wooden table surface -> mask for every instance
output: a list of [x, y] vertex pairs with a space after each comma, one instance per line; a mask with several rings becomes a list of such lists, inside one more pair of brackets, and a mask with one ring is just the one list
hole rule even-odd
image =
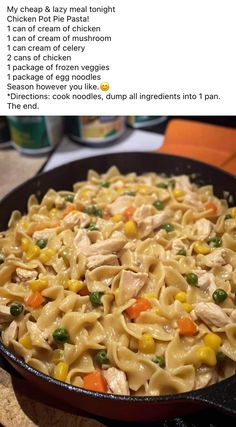
[[36, 174], [44, 164], [46, 162], [48, 155], [34, 156], [30, 156], [22, 155], [12, 148], [0, 150], [0, 199], [6, 195], [11, 190]]

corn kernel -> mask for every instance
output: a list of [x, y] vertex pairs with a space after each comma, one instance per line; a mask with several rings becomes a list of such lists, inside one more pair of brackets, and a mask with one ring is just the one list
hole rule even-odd
[[125, 190], [123, 186], [122, 187], [116, 188], [116, 192], [119, 194], [123, 194], [123, 193]]
[[201, 346], [203, 347], [199, 347], [196, 351], [196, 354], [199, 361], [209, 366], [215, 366], [217, 363], [216, 355], [214, 350], [208, 346]]
[[220, 346], [222, 341], [220, 337], [216, 334], [212, 333], [207, 333], [203, 339], [205, 345], [211, 348], [216, 351], [218, 350]]
[[39, 256], [39, 260], [44, 264], [45, 264], [51, 260], [51, 259], [55, 254], [54, 250], [49, 248], [44, 248], [46, 249], [41, 250], [41, 252]]
[[124, 216], [121, 214], [117, 214], [113, 216], [112, 216], [111, 220], [116, 223], [122, 221], [124, 221]]
[[193, 308], [191, 304], [184, 302], [186, 303], [182, 303], [182, 306], [185, 311], [189, 313], [191, 312]]
[[200, 241], [196, 241], [193, 246], [194, 251], [198, 254], [201, 254], [206, 255], [206, 254], [210, 253], [211, 250], [209, 245], [207, 243]]
[[162, 314], [161, 313], [160, 309], [158, 308], [156, 308], [155, 313], [158, 315]]
[[25, 335], [19, 339], [19, 343], [23, 346], [28, 349], [32, 349], [32, 342], [30, 336], [26, 334], [27, 335]]
[[29, 241], [28, 239], [23, 237], [22, 239], [21, 237], [21, 246], [23, 251], [26, 252], [29, 248], [31, 245], [30, 239]]
[[149, 186], [141, 185], [143, 186], [138, 186], [137, 191], [142, 194], [145, 194], [149, 192], [150, 191], [150, 187]]
[[80, 196], [82, 199], [86, 199], [90, 198], [92, 192], [90, 191], [92, 190], [83, 190], [80, 194]]
[[175, 300], [177, 300], [183, 303], [186, 302], [187, 296], [188, 295], [184, 292], [178, 292], [175, 296]]
[[235, 220], [236, 218], [236, 207], [233, 207], [227, 210], [228, 215], [229, 213]]
[[54, 378], [61, 381], [65, 381], [68, 373], [69, 367], [67, 363], [63, 362], [60, 362], [55, 366], [53, 374]]
[[20, 223], [21, 227], [25, 230], [27, 230], [29, 226], [29, 222], [27, 221], [22, 220]]
[[53, 351], [52, 361], [56, 366], [59, 362], [63, 362], [64, 360], [64, 352], [61, 350], [59, 349], [57, 349]]
[[34, 292], [39, 292], [47, 288], [48, 284], [48, 279], [46, 278], [41, 278], [43, 279], [33, 280], [31, 281], [29, 285], [31, 290]]
[[54, 208], [52, 208], [49, 213], [50, 218], [51, 217], [53, 217], [58, 213], [58, 209]]
[[68, 289], [73, 292], [77, 293], [78, 292], [82, 289], [83, 285], [83, 282], [79, 280], [71, 279], [69, 280], [68, 281]]
[[26, 252], [26, 259], [29, 261], [33, 259], [38, 257], [39, 256], [41, 251], [39, 247], [37, 245], [33, 245], [31, 243], [27, 251]]
[[184, 196], [185, 192], [183, 190], [176, 188], [177, 189], [173, 189], [172, 193], [175, 198], [178, 198]]
[[135, 222], [131, 220], [130, 220], [126, 222], [124, 226], [124, 231], [127, 237], [129, 238], [133, 238], [137, 237], [138, 231], [137, 226]]
[[155, 342], [152, 336], [148, 334], [143, 334], [141, 339], [139, 341], [139, 349], [141, 352], [147, 354], [156, 352], [155, 351]]
[[157, 298], [157, 294], [153, 293], [146, 293], [141, 296], [144, 298], [150, 299]]

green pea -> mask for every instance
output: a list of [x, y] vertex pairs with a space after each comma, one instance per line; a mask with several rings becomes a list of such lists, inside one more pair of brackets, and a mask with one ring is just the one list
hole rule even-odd
[[24, 306], [20, 303], [16, 302], [13, 302], [10, 306], [10, 312], [12, 316], [19, 316], [24, 310]]
[[100, 186], [104, 188], [109, 188], [110, 184], [109, 182], [105, 181], [103, 182], [101, 182]]
[[96, 224], [92, 223], [90, 223], [86, 225], [86, 228], [91, 231], [98, 230], [99, 230], [96, 226]]
[[75, 196], [76, 195], [70, 194], [69, 194], [65, 196], [65, 201], [72, 203], [73, 203]]
[[188, 273], [186, 277], [186, 280], [189, 285], [193, 286], [197, 284], [198, 282], [198, 276], [196, 274], [192, 273]]
[[40, 239], [36, 241], [36, 245], [41, 249], [45, 248], [47, 244], [48, 240], [46, 239]]
[[63, 344], [69, 341], [69, 334], [67, 330], [68, 329], [62, 328], [57, 328], [53, 333], [53, 338], [55, 342], [59, 344]]
[[101, 350], [96, 353], [95, 359], [98, 365], [100, 365], [100, 366], [109, 362], [108, 355], [107, 357], [107, 352], [105, 350]]
[[187, 251], [184, 249], [180, 249], [177, 253], [177, 255], [186, 256], [187, 255]]
[[165, 357], [163, 356], [156, 356], [152, 361], [157, 364], [162, 368], [166, 367], [165, 366]]
[[153, 205], [157, 210], [163, 210], [164, 208], [164, 203], [162, 201], [158, 200], [154, 202]]
[[212, 238], [211, 237], [208, 241], [208, 243], [211, 247], [215, 247], [217, 248], [221, 246], [222, 246], [222, 241], [221, 237], [217, 236], [216, 236]]
[[226, 214], [225, 216], [225, 220], [232, 219], [232, 215], [230, 214]]
[[103, 296], [103, 292], [98, 292], [97, 290], [96, 292], [92, 292], [89, 297], [90, 301], [94, 308], [95, 307], [96, 307], [102, 304], [101, 301], [101, 297]]
[[102, 217], [102, 209], [98, 208], [94, 205], [92, 205], [87, 207], [86, 207], [84, 211], [86, 213], [90, 215]]
[[226, 357], [226, 356], [222, 351], [218, 351], [217, 353], [216, 351], [216, 358], [218, 363], [220, 363], [224, 361]]
[[227, 295], [226, 291], [220, 288], [216, 289], [212, 295], [212, 297], [217, 304], [221, 303], [222, 302], [226, 299], [228, 295]]
[[4, 263], [5, 259], [4, 255], [2, 254], [0, 254], [0, 265]]
[[168, 188], [168, 184], [164, 182], [161, 182], [157, 184], [158, 189], [159, 188], [166, 189]]
[[168, 231], [168, 233], [173, 231], [174, 230], [174, 226], [172, 224], [168, 223], [164, 224], [163, 223], [162, 227], [167, 233]]

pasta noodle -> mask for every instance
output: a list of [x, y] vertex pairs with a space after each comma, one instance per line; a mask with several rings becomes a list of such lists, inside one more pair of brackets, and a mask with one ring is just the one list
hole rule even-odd
[[[50, 189], [39, 203], [34, 195], [29, 198], [27, 214], [22, 215], [18, 210], [12, 213], [7, 230], [0, 233], [0, 329], [2, 342], [34, 368], [61, 381], [100, 392], [129, 395], [147, 395], [156, 396], [190, 391], [218, 382], [234, 374], [236, 369], [236, 207], [228, 208], [226, 201], [216, 197], [212, 186], [197, 187], [185, 174], [168, 178], [152, 173], [140, 175], [132, 173], [123, 176], [116, 167], [112, 167], [103, 175], [89, 170], [87, 181], [75, 183], [73, 191], [57, 191]], [[95, 374], [102, 377], [102, 381], [92, 380]]]

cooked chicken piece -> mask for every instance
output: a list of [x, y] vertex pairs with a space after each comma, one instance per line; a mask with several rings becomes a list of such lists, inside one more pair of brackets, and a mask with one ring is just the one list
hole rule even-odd
[[90, 223], [90, 216], [88, 214], [81, 212], [80, 213], [79, 222], [79, 226], [82, 228], [86, 227], [86, 225]]
[[176, 222], [180, 222], [183, 215], [183, 213], [180, 209], [176, 211], [175, 212], [173, 216], [173, 220]]
[[159, 227], [163, 224], [164, 224], [168, 217], [169, 217], [165, 212], [161, 212], [163, 213], [153, 215], [141, 220], [138, 226], [139, 231], [140, 235], [140, 238], [144, 238], [148, 236], [151, 232]]
[[17, 337], [18, 326], [16, 321], [14, 319], [10, 324], [5, 330], [2, 334], [3, 334], [3, 341], [5, 345], [9, 346], [10, 342], [14, 339], [14, 341]]
[[45, 229], [37, 231], [34, 232], [32, 238], [36, 241], [42, 239], [50, 240], [52, 238], [56, 236], [56, 231], [54, 229], [46, 228]]
[[122, 180], [118, 180], [116, 181], [111, 184], [111, 188], [117, 189], [125, 187], [124, 186], [124, 182]]
[[66, 203], [65, 198], [61, 197], [58, 193], [57, 196], [56, 196], [54, 201], [55, 205], [56, 208], [61, 209], [65, 207]]
[[215, 278], [213, 273], [210, 273], [205, 270], [197, 269], [192, 272], [198, 276], [198, 282], [196, 286], [203, 290], [207, 290], [211, 295], [216, 289]]
[[198, 318], [199, 318], [208, 326], [214, 326], [219, 328], [231, 323], [231, 320], [223, 310], [222, 308], [213, 303], [207, 303], [199, 302], [201, 303], [197, 303], [194, 307], [194, 311]]
[[118, 298], [119, 305], [123, 304], [129, 300], [136, 297], [142, 288], [145, 284], [148, 278], [148, 274], [146, 273], [135, 273], [131, 271], [123, 270], [122, 270], [120, 278]]
[[103, 372], [105, 378], [112, 393], [120, 395], [130, 395], [128, 384], [125, 373], [122, 371], [116, 368], [112, 367], [113, 368], [109, 368]]
[[138, 224], [140, 223], [140, 221], [146, 218], [151, 215], [152, 215], [153, 210], [153, 206], [151, 205], [141, 205], [140, 207], [136, 209], [133, 216], [133, 220]]
[[153, 180], [152, 176], [142, 176], [139, 178], [139, 182], [141, 182], [146, 185], [151, 186], [153, 185]]
[[74, 239], [73, 243], [77, 251], [78, 251], [82, 252], [83, 250], [84, 249], [90, 246], [91, 244], [90, 240], [85, 229], [79, 229]]
[[204, 240], [208, 238], [211, 232], [213, 226], [211, 222], [208, 220], [204, 218], [200, 218], [202, 219], [197, 220], [193, 226], [191, 230], [190, 237], [194, 240]]
[[200, 367], [197, 371], [194, 390], [195, 389], [199, 389], [205, 387], [214, 383], [217, 382], [217, 375], [215, 371], [211, 368], [205, 367]]
[[178, 239], [174, 239], [172, 242], [172, 249], [175, 254], [181, 250], [183, 250], [181, 249], [187, 250], [187, 245], [183, 243], [183, 240], [179, 238]]
[[51, 350], [51, 348], [45, 339], [47, 334], [46, 335], [46, 331], [44, 332], [42, 332], [39, 328], [36, 323], [29, 321], [27, 321], [26, 324], [28, 331], [30, 335], [31, 340], [33, 345], [40, 347], [47, 350]]
[[13, 317], [10, 312], [10, 308], [9, 306], [1, 305], [0, 306], [0, 324], [3, 323], [9, 322], [9, 321], [13, 320]]
[[108, 208], [111, 214], [114, 215], [123, 213], [125, 210], [133, 205], [134, 199], [132, 196], [124, 195], [119, 197], [114, 201], [114, 202], [108, 205]]
[[192, 191], [192, 185], [190, 181], [188, 176], [186, 175], [178, 175], [180, 176], [175, 176], [174, 179], [177, 187], [186, 192], [188, 192]]
[[200, 201], [198, 199], [196, 194], [191, 192], [187, 194], [183, 197], [183, 203], [185, 203], [189, 205], [193, 206], [199, 211], [205, 210], [204, 209], [204, 204]]
[[38, 272], [35, 270], [29, 270], [21, 268], [17, 267], [19, 268], [16, 268], [16, 281], [23, 281], [23, 282], [31, 280], [35, 280], [38, 276]]
[[118, 260], [116, 255], [112, 254], [107, 254], [109, 255], [96, 255], [90, 256], [87, 260], [87, 266], [89, 270], [92, 270], [96, 268], [97, 267], [104, 265], [118, 265]]
[[231, 264], [226, 264], [228, 265], [225, 265], [223, 269], [222, 268], [223, 272], [221, 272], [221, 278], [223, 278], [225, 280], [229, 280], [231, 277], [232, 271], [233, 273], [233, 268]]
[[212, 253], [210, 253], [203, 258], [201, 262], [203, 264], [207, 266], [208, 267], [220, 266], [228, 264], [225, 258], [227, 254], [227, 253], [226, 249], [222, 248], [217, 248], [219, 249], [215, 249]]
[[93, 255], [103, 255], [110, 254], [113, 252], [117, 252], [121, 249], [123, 248], [127, 241], [124, 237], [120, 238], [113, 238], [113, 237], [108, 239], [99, 241], [91, 245], [86, 247], [81, 250], [84, 254], [85, 255], [89, 257]]
[[62, 225], [64, 228], [68, 228], [72, 229], [77, 225], [81, 227], [85, 227], [90, 221], [90, 218], [88, 214], [82, 213], [78, 211], [73, 211], [66, 215], [65, 217], [62, 221]]

